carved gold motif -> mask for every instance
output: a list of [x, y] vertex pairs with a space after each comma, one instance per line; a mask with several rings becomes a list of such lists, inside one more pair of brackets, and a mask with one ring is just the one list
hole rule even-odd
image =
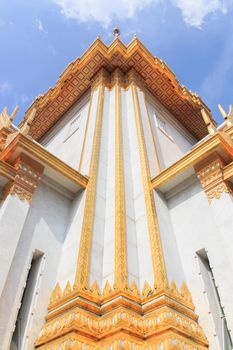
[[125, 206], [124, 175], [123, 149], [122, 138], [122, 117], [121, 94], [121, 80], [122, 74], [120, 70], [116, 70], [113, 75], [113, 78], [115, 82], [115, 248], [114, 281], [114, 288], [119, 289], [123, 289], [127, 288], [127, 263], [126, 240]]
[[84, 155], [86, 143], [87, 136], [89, 124], [91, 111], [92, 105], [93, 91], [91, 91], [89, 104], [88, 111], [87, 119], [85, 129], [84, 137], [82, 147], [80, 159], [78, 169], [79, 172], [81, 172], [82, 166]]
[[16, 174], [13, 180], [7, 184], [3, 192], [3, 198], [7, 198], [7, 195], [15, 193], [21, 200], [26, 200], [31, 202], [33, 194], [37, 186], [37, 184], [41, 177], [43, 170], [43, 166], [31, 159], [27, 156], [25, 154], [21, 153], [19, 157], [16, 160], [13, 165], [16, 170]]
[[12, 123], [19, 108], [19, 107], [17, 104], [16, 106], [11, 114], [12, 115], [8, 115], [7, 107], [4, 107], [3, 111], [0, 114], [0, 127], [4, 127], [8, 128], [11, 127]]
[[195, 166], [196, 173], [206, 194], [210, 203], [214, 198], [220, 198], [223, 192], [230, 193], [232, 194], [232, 187], [230, 183], [226, 180], [224, 180], [224, 169], [225, 163], [223, 159], [216, 153], [214, 153], [203, 161]]
[[118, 37], [107, 47], [98, 36], [94, 43], [88, 49], [83, 56], [70, 63], [58, 80], [55, 87], [49, 89], [44, 95], [40, 95], [33, 103], [27, 112], [24, 121], [34, 107], [38, 110], [31, 126], [31, 136], [37, 140], [41, 138], [87, 90], [92, 84], [91, 79], [102, 66], [110, 71], [118, 67], [124, 72], [128, 71], [133, 66], [137, 72], [142, 78], [146, 86], [150, 91], [193, 135], [199, 139], [206, 135], [206, 126], [201, 117], [200, 110], [203, 108], [209, 112], [208, 108], [196, 94], [191, 92], [185, 87], [180, 85], [175, 75], [164, 62], [150, 53], [143, 45], [137, 37], [134, 37], [127, 47]]
[[[171, 294], [171, 300], [169, 296], [156, 295], [152, 296], [147, 292], [148, 296], [138, 300], [138, 294], [135, 293], [136, 283], [133, 283], [132, 288], [127, 299], [133, 299], [130, 304], [125, 303], [123, 297], [119, 298], [118, 294], [111, 299], [107, 299], [101, 302], [101, 297], [98, 285], [94, 282], [95, 286], [88, 297], [88, 290], [77, 299], [77, 304], [70, 303], [74, 298], [74, 294], [67, 302], [69, 306], [68, 309], [63, 309], [54, 307], [54, 316], [52, 309], [47, 318], [47, 323], [43, 326], [36, 343], [36, 347], [40, 349], [55, 349], [56, 344], [61, 346], [66, 341], [71, 341], [75, 340], [76, 345], [82, 344], [87, 349], [89, 345], [95, 349], [103, 349], [105, 345], [111, 348], [111, 344], [120, 344], [115, 342], [120, 339], [122, 344], [128, 344], [129, 348], [134, 350], [136, 345], [141, 347], [141, 349], [152, 349], [155, 345], [172, 343], [186, 346], [185, 349], [189, 346], [199, 350], [207, 348], [207, 340], [201, 328], [197, 323], [197, 317], [188, 305], [184, 307], [182, 305], [183, 295], [180, 299], [178, 295], [184, 294], [189, 297], [190, 293], [185, 284], [181, 287], [181, 292], [176, 291], [177, 295]], [[57, 285], [53, 293], [53, 297], [55, 300], [63, 295], [59, 285]], [[95, 300], [91, 297], [91, 293], [94, 293]], [[153, 293], [151, 287], [147, 284], [149, 290]], [[95, 303], [97, 309], [91, 309]], [[84, 301], [83, 307], [82, 300]]]
[[154, 280], [155, 285], [157, 289], [162, 289], [167, 288], [167, 281], [166, 272], [160, 238], [157, 216], [154, 202], [153, 193], [151, 189], [150, 183], [151, 179], [148, 162], [146, 147], [144, 139], [144, 135], [142, 123], [141, 119], [141, 115], [137, 92], [137, 87], [133, 81], [132, 86], [132, 93], [135, 112], [135, 117], [137, 133], [141, 170], [143, 180], [144, 192], [146, 208], [148, 225], [150, 238], [151, 252], [153, 262]]

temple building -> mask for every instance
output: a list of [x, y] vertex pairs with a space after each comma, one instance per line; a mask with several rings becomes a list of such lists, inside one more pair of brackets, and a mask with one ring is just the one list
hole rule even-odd
[[180, 84], [175, 75], [164, 61], [152, 54], [135, 35], [127, 46], [120, 39], [119, 30], [115, 30], [113, 42], [108, 46], [98, 37], [82, 56], [69, 64], [53, 87], [35, 99], [17, 128], [13, 123], [17, 108], [10, 114], [5, 107], [0, 114], [0, 257], [1, 274], [0, 283], [0, 349], [5, 350], [200, 350], [232, 350], [233, 316], [233, 204], [232, 200], [233, 164], [233, 108], [226, 112], [219, 106], [223, 119], [221, 125], [217, 125], [208, 107], [199, 96]]

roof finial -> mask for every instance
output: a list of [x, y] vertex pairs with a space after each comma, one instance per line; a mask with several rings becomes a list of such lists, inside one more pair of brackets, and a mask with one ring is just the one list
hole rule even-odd
[[115, 29], [114, 27], [113, 34], [115, 38], [118, 38], [120, 34], [120, 30], [117, 26]]

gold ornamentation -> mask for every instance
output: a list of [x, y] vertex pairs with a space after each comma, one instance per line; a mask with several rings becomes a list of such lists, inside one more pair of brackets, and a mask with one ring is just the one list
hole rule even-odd
[[174, 177], [189, 167], [196, 165], [212, 152], [215, 152], [217, 148], [220, 148], [223, 153], [227, 155], [227, 157], [233, 158], [233, 150], [232, 141], [228, 140], [233, 136], [233, 129], [231, 126], [227, 131], [223, 133], [217, 132], [207, 139], [202, 142], [197, 144], [193, 149], [188, 152], [181, 158], [176, 162], [167, 168], [163, 170], [160, 174], [153, 178], [152, 177], [151, 184], [152, 188], [158, 188], [169, 181]]
[[135, 281], [135, 280], [131, 283], [130, 290], [131, 292], [136, 295], [140, 295], [139, 292], [138, 286], [137, 285]]
[[28, 116], [24, 123], [21, 127], [20, 129], [20, 133], [25, 136], [29, 135], [30, 127], [35, 117], [36, 113], [36, 109], [34, 107]]
[[115, 39], [108, 47], [98, 38], [81, 57], [69, 64], [58, 80], [55, 87], [51, 88], [44, 94], [35, 99], [32, 105], [28, 110], [24, 119], [27, 119], [33, 107], [37, 108], [37, 113], [30, 130], [31, 136], [37, 140], [41, 138], [90, 87], [92, 78], [103, 66], [112, 70], [117, 67], [126, 72], [133, 66], [139, 75], [141, 75], [146, 87], [177, 119], [186, 128], [199, 140], [206, 135], [206, 127], [201, 117], [200, 111], [203, 107], [209, 114], [209, 109], [199, 97], [194, 93], [190, 91], [179, 83], [175, 75], [166, 64], [165, 62], [154, 56], [146, 49], [137, 37], [134, 37], [132, 41], [126, 46], [119, 38]]
[[171, 281], [170, 289], [173, 294], [177, 296], [179, 295], [179, 293], [178, 289], [174, 280]]
[[[98, 169], [99, 161], [99, 156], [101, 140], [101, 133], [103, 112], [104, 96], [104, 85], [101, 83], [99, 87], [99, 92], [97, 112], [92, 151], [89, 176], [89, 182], [86, 191], [86, 198], [83, 221], [81, 237], [78, 259], [77, 269], [75, 281], [74, 288], [84, 289], [88, 287], [88, 278], [90, 259], [90, 255], [94, 215], [95, 201], [96, 185]], [[99, 76], [96, 77], [101, 82], [106, 73], [101, 71]]]
[[62, 295], [62, 290], [59, 283], [57, 283], [54, 289], [51, 294], [50, 300], [50, 304], [52, 304], [58, 300], [61, 299]]
[[86, 188], [88, 181], [88, 177], [84, 176], [67, 164], [52, 154], [47, 150], [39, 144], [35, 142], [29, 138], [19, 133], [15, 137], [0, 154], [0, 159], [8, 160], [13, 153], [17, 151], [18, 148], [21, 148], [40, 162], [45, 165], [47, 165], [68, 179], [77, 184], [83, 188]]
[[[48, 349], [53, 348], [55, 338], [57, 344], [62, 344], [65, 339], [72, 339], [73, 335], [78, 342], [82, 341], [84, 346], [93, 345], [97, 350], [98, 346], [102, 349], [104, 345], [110, 346], [113, 340], [112, 335], [114, 335], [115, 339], [120, 339], [122, 346], [133, 339], [136, 344], [140, 344], [145, 350], [149, 346], [157, 345], [162, 341], [169, 343], [175, 334], [179, 334], [179, 339], [185, 344], [192, 344], [196, 346], [196, 349], [207, 349], [207, 340], [201, 328], [194, 318], [176, 311], [172, 306], [158, 304], [152, 312], [133, 311], [127, 308], [117, 308], [101, 314], [99, 316], [92, 312], [87, 312], [85, 309], [76, 307], [68, 311], [63, 312], [57, 317], [50, 319], [43, 327], [37, 340], [36, 347], [40, 349]], [[162, 329], [164, 333], [162, 339], [160, 336]], [[132, 344], [128, 343], [130, 350]]]
[[124, 177], [123, 147], [122, 135], [121, 94], [121, 79], [122, 73], [118, 69], [113, 73], [115, 84], [115, 243], [114, 276], [114, 289], [127, 289], [127, 263], [126, 240], [125, 206]]
[[92, 105], [93, 91], [92, 91], [90, 96], [90, 100], [89, 103], [87, 119], [86, 124], [84, 136], [84, 140], [83, 141], [81, 153], [80, 160], [79, 164], [78, 171], [81, 172], [83, 160], [85, 149], [87, 136], [89, 124], [91, 111]]
[[152, 260], [154, 275], [154, 283], [156, 289], [162, 289], [167, 288], [168, 283], [167, 280], [165, 265], [163, 255], [162, 247], [161, 243], [157, 216], [154, 202], [153, 193], [150, 185], [151, 179], [148, 162], [146, 147], [144, 139], [144, 135], [142, 123], [141, 119], [141, 115], [137, 92], [137, 87], [133, 81], [131, 88], [132, 88], [132, 94], [135, 112], [136, 130], [137, 128], [138, 145], [142, 177], [143, 181], [145, 202], [146, 206], [147, 218], [149, 231], [151, 250]]
[[153, 291], [150, 285], [146, 280], [144, 283], [144, 285], [142, 290], [142, 294], [144, 298], [148, 297], [148, 296], [153, 294]]
[[12, 126], [11, 125], [19, 108], [19, 107], [17, 104], [13, 111], [11, 115], [8, 115], [7, 107], [4, 107], [3, 111], [0, 114], [0, 127], [4, 127], [8, 128]]
[[63, 295], [64, 296], [70, 295], [70, 294], [72, 291], [72, 289], [69, 281], [68, 281], [64, 290]]
[[16, 160], [13, 165], [16, 170], [16, 174], [13, 180], [9, 183], [7, 185], [3, 191], [3, 198], [6, 198], [10, 194], [14, 193], [22, 200], [26, 200], [31, 202], [33, 194], [41, 177], [43, 170], [43, 166], [31, 159], [27, 156], [25, 154], [21, 153], [19, 157]]
[[216, 132], [216, 128], [210, 115], [211, 114], [208, 114], [204, 108], [201, 111], [202, 116], [205, 123], [207, 127], [209, 134], [212, 135]]
[[113, 290], [108, 280], [107, 280], [104, 287], [103, 291], [103, 295], [105, 296], [111, 293]]
[[101, 293], [99, 286], [96, 280], [95, 280], [92, 285], [90, 289], [91, 293], [97, 296], [99, 296]]
[[225, 164], [222, 158], [216, 153], [214, 153], [203, 161], [195, 166], [196, 173], [206, 194], [210, 203], [214, 198], [219, 199], [222, 193], [224, 192], [228, 193], [232, 193], [232, 187], [229, 182], [224, 180], [224, 168]]
[[148, 109], [147, 104], [146, 97], [145, 93], [143, 93], [144, 99], [144, 104], [145, 106], [147, 119], [149, 127], [151, 140], [152, 140], [153, 148], [155, 154], [155, 158], [158, 172], [159, 174], [161, 171], [161, 167], [159, 158], [159, 154], [157, 148], [153, 131], [152, 129], [151, 120]]
[[187, 286], [185, 282], [182, 282], [181, 289], [181, 293], [182, 297], [183, 297], [188, 300], [188, 301], [192, 303], [192, 296], [190, 291]]
[[220, 112], [223, 117], [225, 121], [227, 126], [232, 126], [233, 118], [233, 108], [231, 104], [229, 107], [229, 111], [227, 114], [225, 111], [221, 105], [222, 104], [218, 104], [218, 109], [219, 107]]

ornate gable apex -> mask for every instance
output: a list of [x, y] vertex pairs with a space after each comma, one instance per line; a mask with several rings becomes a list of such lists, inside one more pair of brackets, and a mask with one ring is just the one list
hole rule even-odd
[[27, 111], [21, 126], [30, 114], [33, 108], [36, 108], [36, 114], [30, 129], [30, 134], [35, 140], [39, 140], [89, 88], [91, 83], [92, 77], [103, 67], [110, 72], [118, 66], [124, 73], [133, 68], [141, 76], [146, 87], [196, 139], [200, 139], [209, 134], [200, 112], [203, 107], [209, 113], [209, 109], [198, 96], [179, 83], [175, 75], [165, 62], [150, 53], [136, 36], [127, 46], [118, 37], [107, 47], [103, 42], [99, 36], [82, 56], [69, 64], [59, 78], [55, 86], [42, 95], [37, 97]]

